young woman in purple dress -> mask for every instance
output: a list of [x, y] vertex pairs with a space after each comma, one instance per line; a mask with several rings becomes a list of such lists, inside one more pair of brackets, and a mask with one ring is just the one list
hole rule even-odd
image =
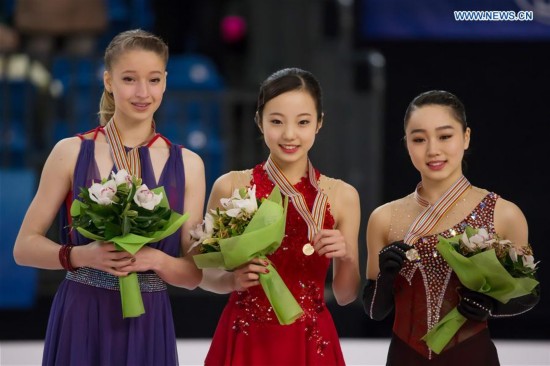
[[[172, 314], [166, 283], [193, 290], [203, 278], [190, 256], [182, 256], [190, 244], [189, 229], [201, 222], [205, 195], [204, 165], [199, 156], [157, 133], [153, 115], [160, 105], [166, 88], [168, 48], [159, 37], [141, 30], [131, 30], [120, 33], [112, 40], [105, 52], [104, 90], [100, 104], [100, 126], [93, 130], [58, 142], [45, 163], [37, 193], [27, 212], [14, 247], [14, 256], [17, 264], [51, 270], [68, 270], [54, 298], [47, 329], [43, 359], [43, 365], [177, 365], [178, 360]], [[112, 243], [89, 240], [66, 228], [70, 219], [67, 209], [79, 193], [79, 187], [87, 187], [121, 168], [118, 159], [133, 159], [135, 171], [149, 188], [164, 186], [171, 209], [180, 213], [187, 212], [191, 216], [179, 231], [159, 242], [147, 245], [134, 255], [117, 251]], [[117, 278], [133, 272], [138, 274], [145, 311], [140, 317], [123, 318]], [[54, 242], [45, 236], [61, 206], [61, 243]]]

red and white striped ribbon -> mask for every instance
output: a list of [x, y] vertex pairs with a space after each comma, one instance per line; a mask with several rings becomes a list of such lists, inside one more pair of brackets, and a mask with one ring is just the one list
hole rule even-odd
[[430, 205], [429, 202], [422, 198], [418, 193], [422, 186], [421, 181], [417, 186], [414, 195], [415, 198], [420, 205], [426, 208], [413, 222], [410, 226], [408, 231], [404, 239], [405, 243], [412, 245], [421, 237], [426, 235], [434, 228], [444, 215], [456, 202], [462, 195], [467, 190], [471, 187], [470, 182], [462, 175], [438, 200], [434, 205]]
[[274, 183], [278, 185], [282, 193], [288, 197], [292, 202], [297, 211], [307, 224], [308, 228], [308, 238], [311, 241], [316, 233], [322, 229], [328, 202], [328, 196], [320, 190], [312, 163], [308, 159], [308, 173], [310, 182], [317, 192], [311, 212], [309, 209], [304, 197], [288, 180], [277, 165], [270, 156], [265, 163], [264, 167], [269, 177]]

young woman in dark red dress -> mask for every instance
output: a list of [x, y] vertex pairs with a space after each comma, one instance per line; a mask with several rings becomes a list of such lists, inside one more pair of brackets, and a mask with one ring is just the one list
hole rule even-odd
[[[530, 309], [538, 302], [538, 296], [529, 295], [511, 300], [505, 305], [485, 295], [462, 287], [456, 275], [437, 251], [438, 235], [449, 237], [462, 233], [465, 227], [483, 228], [513, 242], [518, 247], [528, 244], [527, 222], [521, 210], [514, 204], [489, 191], [471, 185], [463, 174], [462, 167], [464, 153], [469, 147], [471, 130], [467, 125], [464, 106], [456, 96], [444, 91], [429, 91], [418, 96], [410, 103], [405, 115], [405, 141], [413, 165], [420, 172], [421, 180], [414, 192], [402, 198], [380, 206], [371, 213], [367, 229], [367, 247], [368, 251], [367, 282], [363, 294], [364, 309], [372, 319], [382, 320], [395, 308], [395, 318], [387, 365], [476, 365], [490, 366], [499, 364], [498, 356], [487, 327], [487, 318], [517, 315]], [[433, 353], [421, 339], [433, 326], [455, 307], [468, 319], [440, 354]], [[405, 254], [413, 246], [420, 255], [420, 261], [408, 261]]]

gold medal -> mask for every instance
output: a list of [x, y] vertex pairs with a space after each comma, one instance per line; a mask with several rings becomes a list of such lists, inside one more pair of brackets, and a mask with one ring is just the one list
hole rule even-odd
[[304, 255], [309, 256], [313, 254], [314, 252], [314, 248], [310, 243], [306, 243], [303, 247], [302, 250]]

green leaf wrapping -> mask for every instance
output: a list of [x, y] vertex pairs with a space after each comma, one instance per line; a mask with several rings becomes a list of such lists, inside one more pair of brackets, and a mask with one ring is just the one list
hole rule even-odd
[[[496, 256], [493, 249], [482, 252], [469, 257], [465, 257], [455, 249], [451, 243], [456, 237], [449, 239], [439, 236], [439, 241], [436, 247], [439, 252], [456, 274], [462, 284], [471, 290], [483, 293], [503, 303], [507, 303], [510, 299], [529, 294], [539, 284], [537, 280], [527, 277], [515, 278], [505, 269]], [[464, 323], [467, 319], [455, 308], [440, 321], [422, 338], [433, 351], [439, 354]]]
[[[268, 198], [263, 201], [242, 234], [229, 238], [219, 239], [220, 252], [198, 254], [193, 257], [198, 268], [220, 268], [231, 270], [257, 257], [267, 259], [265, 256], [274, 252], [280, 246], [285, 234], [286, 215], [288, 199], [284, 203], [279, 189], [276, 185]], [[268, 264], [269, 274], [260, 273], [260, 283], [280, 323], [286, 325], [291, 324], [303, 314], [302, 309], [272, 264]]]
[[[115, 203], [109, 206], [94, 205], [90, 203], [89, 194], [86, 202], [86, 194], [81, 195], [85, 202], [74, 200], [69, 211], [73, 219], [73, 226], [80, 234], [88, 239], [113, 242], [118, 250], [123, 250], [133, 255], [146, 244], [159, 241], [172, 234], [178, 230], [188, 218], [188, 213], [183, 215], [171, 210], [163, 187], [150, 190], [157, 194], [162, 192], [163, 198], [159, 204], [160, 210], [149, 211], [133, 205], [133, 199], [130, 203], [130, 207], [141, 215], [148, 216], [147, 221], [152, 221], [145, 226], [150, 230], [143, 230], [139, 221], [134, 220], [127, 216], [113, 220], [114, 212], [121, 211]], [[137, 317], [145, 313], [138, 280], [136, 273], [132, 273], [125, 277], [119, 277], [123, 318]], [[87, 216], [94, 217], [96, 222], [101, 222], [100, 228], [94, 225], [83, 225], [82, 220]], [[123, 230], [127, 230], [128, 234], [122, 235]], [[130, 191], [135, 193], [134, 187]], [[155, 226], [154, 223], [161, 223]], [[84, 188], [82, 191], [88, 192]]]

